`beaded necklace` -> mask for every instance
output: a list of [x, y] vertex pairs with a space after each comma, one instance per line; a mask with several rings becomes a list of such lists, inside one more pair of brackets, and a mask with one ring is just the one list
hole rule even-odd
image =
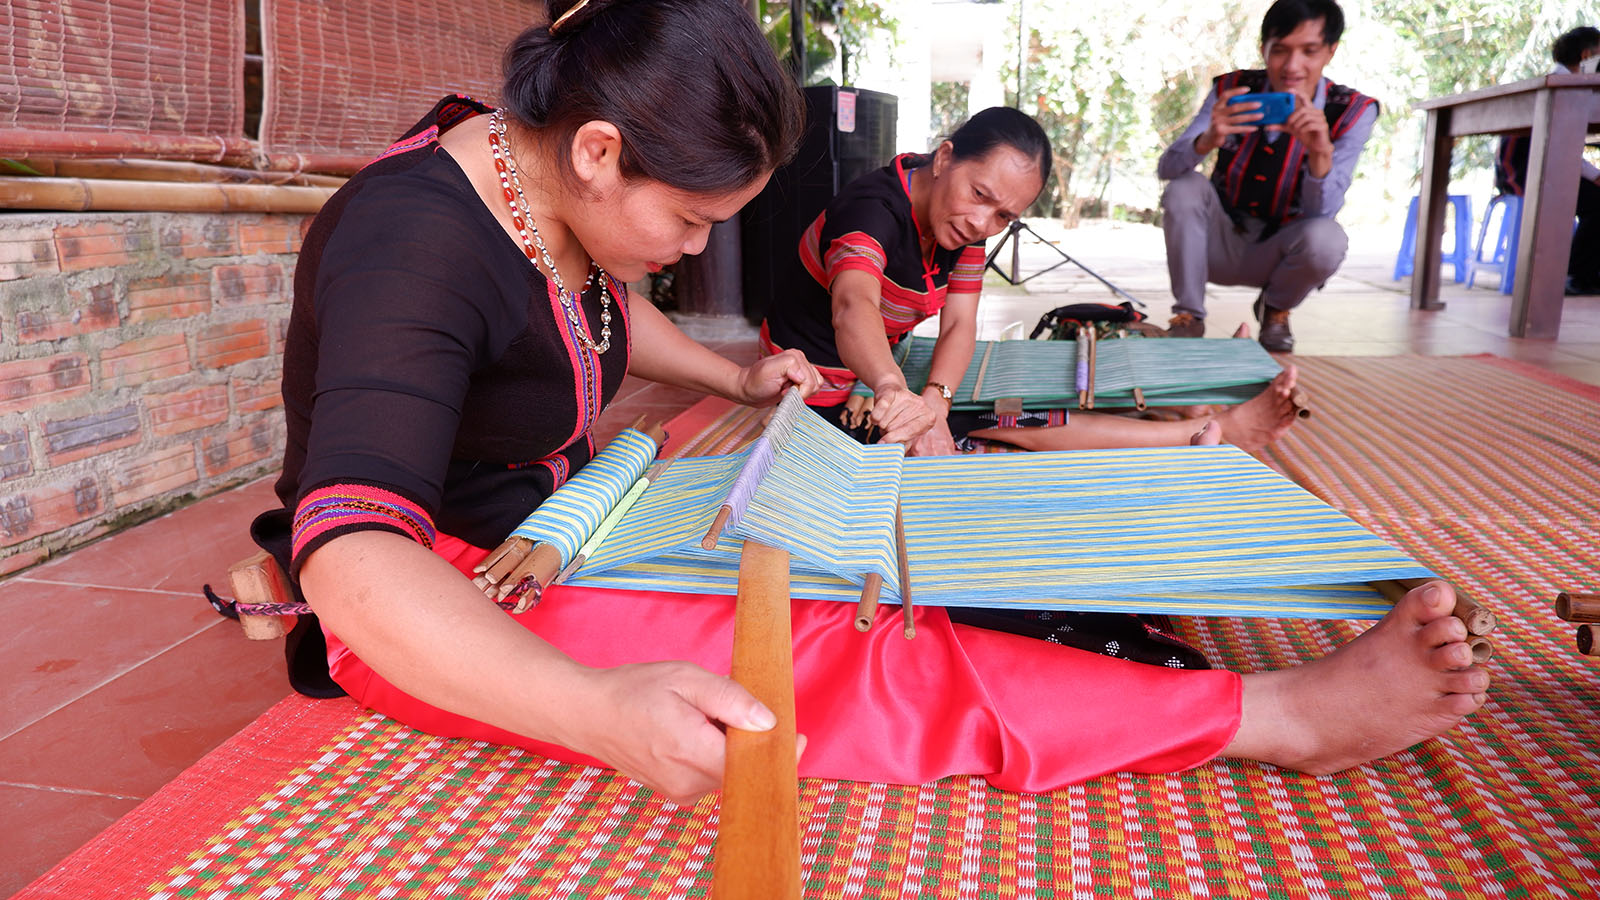
[[588, 276], [580, 292], [568, 292], [535, 224], [519, 178], [515, 161], [510, 151], [503, 111], [497, 108], [491, 116], [488, 140], [502, 189], [527, 258], [536, 265], [541, 260], [551, 276], [568, 321], [574, 327], [579, 345], [598, 354], [604, 354], [609, 348], [611, 312], [611, 296], [602, 284], [600, 320], [602, 325], [599, 342], [594, 341], [578, 312], [577, 303], [594, 282], [596, 272], [604, 279], [605, 271], [592, 261]]

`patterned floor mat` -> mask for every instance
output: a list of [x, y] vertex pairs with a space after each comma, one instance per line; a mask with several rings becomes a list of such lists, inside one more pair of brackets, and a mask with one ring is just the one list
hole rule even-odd
[[[1594, 897], [1600, 880], [1600, 661], [1574, 653], [1571, 628], [1549, 610], [1557, 589], [1600, 591], [1600, 392], [1497, 359], [1298, 359], [1318, 412], [1264, 457], [1492, 606], [1499, 616], [1491, 702], [1462, 728], [1375, 764], [1330, 777], [1311, 778], [1247, 763], [1217, 762], [1177, 776], [1111, 776], [1043, 796], [1008, 794], [966, 777], [915, 787], [824, 781], [802, 783], [803, 861], [807, 898], [898, 897]], [[522, 751], [424, 736], [340, 702], [290, 698], [26, 890], [18, 897], [700, 897], [709, 892], [716, 800], [676, 809], [604, 770], [556, 764]], [[1359, 632], [1357, 623], [1187, 619], [1180, 628], [1212, 657], [1243, 671], [1283, 666], [1321, 654]], [[668, 452], [716, 453], [754, 434], [761, 415], [712, 405], [688, 412]]]

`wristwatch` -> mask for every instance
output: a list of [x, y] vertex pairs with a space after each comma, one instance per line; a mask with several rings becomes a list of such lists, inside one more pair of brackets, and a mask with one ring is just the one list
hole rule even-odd
[[937, 389], [941, 397], [945, 400], [948, 405], [953, 407], [953, 392], [947, 385], [935, 382], [928, 382], [925, 389]]

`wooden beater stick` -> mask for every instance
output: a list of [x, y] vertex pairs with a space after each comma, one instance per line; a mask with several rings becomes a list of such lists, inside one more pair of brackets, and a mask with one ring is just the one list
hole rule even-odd
[[711, 900], [798, 900], [801, 896], [800, 853], [792, 628], [790, 608], [789, 553], [748, 540], [743, 543], [738, 581], [731, 676], [776, 714], [777, 724], [767, 732], [754, 732], [728, 727], [719, 830], [714, 861]]

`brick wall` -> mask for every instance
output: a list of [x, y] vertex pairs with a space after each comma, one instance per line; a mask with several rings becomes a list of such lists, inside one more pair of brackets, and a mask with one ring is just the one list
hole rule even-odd
[[282, 342], [288, 319], [295, 254], [310, 216], [244, 214], [91, 213], [0, 213], [0, 577], [117, 529], [272, 471], [281, 463], [284, 437], [279, 386]]

